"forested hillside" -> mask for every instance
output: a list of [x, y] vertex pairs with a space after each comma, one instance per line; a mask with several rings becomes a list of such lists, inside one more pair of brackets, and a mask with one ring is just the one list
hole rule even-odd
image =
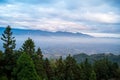
[[73, 56], [76, 60], [78, 63], [82, 62], [87, 58], [91, 64], [92, 63], [93, 63], [98, 60], [104, 59], [108, 59], [109, 61], [118, 63], [120, 66], [120, 55], [115, 55], [111, 53], [106, 53], [96, 54], [88, 55], [84, 53], [80, 53], [82, 54], [78, 54]]
[[[113, 62], [106, 57], [105, 58], [101, 58], [98, 56], [95, 57], [100, 59], [96, 59], [93, 63], [89, 62], [89, 57], [90, 56], [86, 57], [88, 55], [82, 54], [84, 55], [80, 58], [84, 58], [80, 63], [76, 63], [78, 62], [74, 59], [78, 59], [74, 56], [73, 58], [71, 55], [68, 55], [64, 60], [61, 55], [61, 57], [55, 60], [53, 59], [44, 58], [43, 54], [42, 53], [41, 48], [35, 49], [35, 45], [34, 41], [30, 38], [27, 39], [23, 44], [19, 50], [15, 50], [16, 44], [16, 40], [10, 26], [7, 26], [7, 27], [1, 36], [1, 40], [3, 41], [3, 45], [4, 51], [0, 51], [0, 80], [120, 80], [120, 67], [117, 62]], [[114, 54], [112, 60], [117, 60], [115, 59], [114, 58]], [[77, 56], [79, 57], [78, 54]], [[95, 59], [94, 57], [93, 59]], [[112, 57], [112, 54], [111, 55]]]

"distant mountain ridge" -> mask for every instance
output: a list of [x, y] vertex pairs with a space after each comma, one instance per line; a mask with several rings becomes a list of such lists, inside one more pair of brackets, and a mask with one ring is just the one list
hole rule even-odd
[[[80, 37], [91, 38], [94, 36], [86, 35], [88, 34], [78, 33], [64, 32], [60, 31], [54, 32], [44, 31], [40, 30], [36, 30], [24, 29], [14, 29], [13, 27], [12, 31], [14, 34], [15, 35], [33, 35], [46, 36], [61, 36], [74, 37]], [[2, 34], [5, 28], [1, 27], [0, 28], [0, 34]]]

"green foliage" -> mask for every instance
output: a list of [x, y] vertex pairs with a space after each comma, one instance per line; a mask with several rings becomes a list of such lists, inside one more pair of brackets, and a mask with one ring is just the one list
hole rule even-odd
[[15, 42], [16, 41], [14, 36], [13, 38], [12, 35], [11, 27], [8, 25], [4, 31], [4, 33], [2, 35], [1, 39], [4, 43], [3, 44], [3, 48], [6, 50], [4, 52], [5, 54], [2, 59], [2, 62], [5, 62], [3, 63], [2, 64], [2, 69], [7, 76], [8, 79], [11, 80], [11, 73], [13, 70], [14, 65], [15, 67], [15, 62], [13, 54], [13, 50], [14, 50], [16, 45]]
[[3, 53], [4, 52], [0, 51], [0, 63], [3, 57]]
[[116, 77], [116, 80], [120, 80], [120, 67], [118, 70], [117, 68], [115, 75], [116, 75], [115, 79]]
[[[3, 54], [1, 50], [0, 53], [0, 75], [2, 76], [4, 74], [3, 71]], [[0, 78], [0, 80], [1, 80], [1, 79]]]
[[66, 57], [65, 62], [65, 80], [79, 80], [80, 78], [80, 69], [77, 64], [75, 59], [72, 57], [70, 56], [72, 55], [70, 55]]
[[34, 63], [33, 62], [29, 55], [28, 55], [24, 53], [19, 57], [18, 61], [17, 59], [17, 64], [16, 68], [15, 68], [13, 73], [15, 77], [15, 80], [40, 80], [40, 78], [39, 78], [35, 69]]
[[8, 80], [6, 76], [0, 76], [0, 80]]
[[120, 66], [120, 55], [115, 55], [111, 53], [107, 54], [106, 53], [96, 54], [88, 55], [84, 53], [79, 53], [81, 54], [77, 54], [73, 56], [76, 60], [79, 64], [80, 63], [83, 62], [86, 58], [90, 60], [88, 61], [93, 64], [95, 61], [100, 60], [106, 58], [109, 60], [109, 61], [118, 63]]
[[53, 70], [50, 63], [48, 59], [46, 58], [44, 62], [44, 65], [47, 77], [48, 80], [54, 80], [55, 77], [54, 74]]
[[3, 46], [4, 49], [5, 47], [5, 53], [7, 54], [11, 54], [13, 52], [13, 48], [14, 49], [16, 44], [15, 43], [16, 40], [14, 38], [16, 37], [12, 37], [11, 27], [8, 25], [5, 30], [3, 34], [2, 35], [1, 40], [3, 40], [4, 41]]
[[64, 80], [65, 76], [64, 72], [65, 74], [65, 64], [62, 59], [62, 55], [57, 61], [56, 59], [55, 66], [56, 66], [55, 69], [55, 75], [57, 79], [58, 80]]
[[92, 72], [92, 67], [90, 63], [89, 64], [87, 57], [86, 60], [82, 63], [81, 64], [81, 76], [82, 80], [89, 80], [90, 77]]
[[[103, 60], [99, 60], [95, 62], [94, 67], [97, 77], [97, 80], [105, 79], [106, 80], [113, 78], [115, 77], [113, 77], [114, 75], [114, 71], [118, 68], [114, 69], [112, 68], [114, 68], [111, 62], [107, 59], [101, 59]], [[114, 64], [114, 66], [115, 66], [115, 65]]]
[[0, 49], [0, 57], [2, 57], [3, 53]]
[[[120, 55], [107, 54], [87, 55], [85, 54], [77, 55], [73, 57], [70, 55], [68, 56], [63, 60], [61, 56], [60, 58], [55, 60], [53, 59], [51, 60], [47, 58], [45, 60], [43, 57], [41, 49], [39, 47], [36, 52], [35, 50], [35, 46], [33, 40], [29, 38], [26, 40], [22, 46], [21, 51], [17, 50], [14, 50], [15, 46], [15, 40], [13, 36], [12, 38], [12, 34], [10, 26], [8, 26], [5, 30], [3, 35], [2, 33], [2, 38], [0, 38], [4, 41], [3, 46], [4, 50], [5, 48], [4, 54], [1, 50], [0, 53], [0, 80], [120, 80], [120, 67], [118, 63], [120, 62]], [[81, 60], [81, 63], [77, 63], [76, 60]]]
[[23, 44], [21, 50], [21, 51], [26, 53], [30, 55], [31, 55], [35, 53], [35, 46], [34, 41], [30, 38], [28, 38]]
[[12, 76], [12, 74], [11, 74], [13, 70], [14, 66], [15, 68], [16, 63], [16, 59], [14, 58], [17, 57], [13, 55], [15, 54], [11, 54], [7, 55], [4, 55], [3, 60], [2, 58], [3, 64], [3, 70], [5, 74], [6, 74], [8, 79], [11, 80]]
[[32, 59], [33, 59], [35, 66], [35, 70], [36, 68], [37, 73], [42, 79], [42, 80], [46, 79], [47, 76], [46, 73], [44, 66], [44, 62], [42, 58], [41, 59], [39, 55], [33, 55]]
[[39, 58], [42, 59], [43, 59], [42, 50], [41, 52], [40, 46], [37, 50], [37, 52], [36, 52]]
[[96, 78], [96, 74], [93, 70], [90, 76], [89, 80], [98, 80]]

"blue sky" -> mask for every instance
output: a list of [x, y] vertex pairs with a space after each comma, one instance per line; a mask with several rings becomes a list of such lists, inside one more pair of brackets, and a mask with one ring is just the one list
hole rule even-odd
[[55, 31], [59, 31], [76, 32], [80, 32], [88, 34], [95, 36], [104, 37], [120, 37], [120, 0], [0, 0], [0, 26], [2, 27], [6, 27], [7, 25], [11, 25], [11, 27], [16, 28], [28, 29], [43, 30], [55, 32]]

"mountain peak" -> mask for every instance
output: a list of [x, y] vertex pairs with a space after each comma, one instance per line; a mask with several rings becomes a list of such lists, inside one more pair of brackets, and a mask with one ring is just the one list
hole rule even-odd
[[[56, 36], [60, 37], [58, 36], [71, 37], [81, 37], [90, 38], [94, 37], [86, 34], [80, 33], [64, 32], [62, 31], [52, 32], [40, 30], [36, 30], [24, 29], [12, 29], [13, 33], [16, 35], [26, 35], [24, 34], [28, 35], [26, 34], [33, 35], [46, 36]], [[0, 32], [3, 32], [5, 28], [1, 27], [0, 28]]]

